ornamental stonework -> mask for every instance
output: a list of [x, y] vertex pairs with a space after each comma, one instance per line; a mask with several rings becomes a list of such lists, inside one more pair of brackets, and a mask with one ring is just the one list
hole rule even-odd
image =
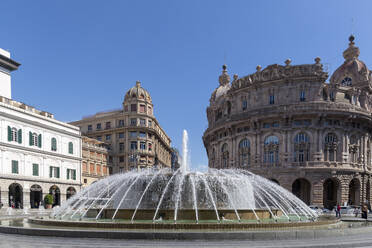
[[263, 69], [257, 65], [256, 72], [244, 77], [234, 75], [231, 81], [225, 64], [219, 80], [219, 86], [213, 91], [207, 111], [208, 127], [204, 132], [203, 139], [209, 160], [209, 167], [218, 169], [225, 168], [246, 169], [276, 182], [295, 194], [306, 203], [328, 208], [332, 208], [338, 203], [343, 204], [358, 205], [371, 200], [370, 184], [372, 167], [371, 163], [372, 141], [372, 119], [371, 115], [372, 103], [372, 74], [363, 62], [359, 60], [359, 48], [355, 46], [354, 37], [351, 36], [349, 46], [343, 54], [346, 61], [331, 75], [328, 83], [328, 73], [324, 69], [320, 58], [316, 57], [313, 64], [295, 65], [288, 58], [283, 65], [270, 65]]

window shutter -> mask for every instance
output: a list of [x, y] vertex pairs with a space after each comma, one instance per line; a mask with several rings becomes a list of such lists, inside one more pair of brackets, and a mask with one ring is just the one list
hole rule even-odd
[[70, 171], [71, 170], [67, 169], [67, 179], [71, 178], [70, 177]]
[[76, 180], [76, 170], [72, 170], [73, 175], [72, 173], [73, 177], [73, 178], [71, 179]]
[[33, 136], [31, 130], [29, 133], [29, 145], [32, 146], [33, 144]]
[[12, 141], [12, 135], [11, 131], [12, 131], [10, 126], [8, 126], [8, 141]]
[[12, 160], [12, 173], [17, 174], [18, 174], [18, 161], [14, 160]]
[[51, 179], [53, 175], [53, 167], [52, 166], [48, 167], [50, 168], [49, 175]]
[[38, 136], [38, 147], [41, 148], [42, 144], [42, 137], [40, 133]]
[[72, 154], [73, 154], [73, 143], [71, 142], [69, 142], [69, 153]]
[[60, 169], [61, 168], [57, 167], [57, 176], [55, 177], [60, 178]]
[[18, 143], [21, 144], [22, 142], [22, 129], [19, 129], [18, 132]]

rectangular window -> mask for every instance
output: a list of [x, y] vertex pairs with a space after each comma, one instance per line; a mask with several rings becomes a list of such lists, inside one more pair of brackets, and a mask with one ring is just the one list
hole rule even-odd
[[139, 135], [140, 138], [146, 138], [146, 133], [144, 132], [140, 132]]
[[146, 125], [146, 120], [144, 119], [140, 119], [140, 126], [141, 126], [145, 127]]
[[152, 151], [152, 143], [148, 143], [148, 150], [151, 151]]
[[97, 123], [96, 128], [97, 130], [101, 130], [101, 123]]
[[146, 143], [144, 142], [140, 142], [140, 149], [142, 150], [146, 150]]
[[88, 125], [88, 131], [92, 131], [92, 125]]
[[301, 91], [300, 94], [300, 101], [305, 101], [306, 100], [305, 97], [305, 91]]
[[131, 112], [136, 112], [137, 110], [137, 104], [131, 104]]
[[130, 132], [130, 137], [132, 138], [136, 138], [137, 136], [137, 132], [133, 131]]
[[263, 126], [263, 128], [270, 128], [270, 123], [264, 123]]
[[146, 112], [145, 109], [145, 105], [141, 104], [140, 107], [140, 111], [141, 113], [145, 113]]
[[50, 178], [60, 178], [60, 168], [58, 167], [50, 166], [49, 174]]
[[39, 176], [39, 165], [37, 164], [32, 164], [33, 172], [33, 176]]
[[152, 127], [152, 120], [148, 120], [148, 127]]
[[124, 156], [120, 156], [119, 158], [119, 162], [124, 162]]
[[274, 122], [273, 124], [272, 122], [272, 127], [279, 127], [279, 123], [278, 122]]
[[152, 138], [152, 134], [148, 133], [148, 138], [151, 139]]
[[248, 101], [244, 100], [242, 102], [242, 109], [245, 110], [247, 109], [247, 102]]
[[274, 95], [270, 95], [269, 101], [269, 105], [270, 103], [271, 105], [275, 103], [275, 100]]
[[137, 150], [138, 146], [137, 148], [137, 141], [132, 141], [131, 144], [131, 150]]
[[18, 174], [19, 172], [18, 161], [14, 160], [12, 160], [12, 173], [14, 174]]
[[105, 129], [110, 129], [111, 127], [111, 122], [106, 122], [105, 125]]
[[123, 131], [122, 133], [118, 133], [120, 134], [118, 135], [119, 139], [123, 139], [125, 137]]
[[131, 126], [137, 126], [137, 119], [136, 118], [132, 118], [130, 121]]
[[118, 127], [123, 127], [124, 125], [124, 120], [119, 120], [118, 123]]
[[66, 176], [67, 180], [72, 179], [72, 180], [76, 180], [76, 170], [74, 169], [67, 169], [67, 173]]
[[303, 120], [303, 125], [306, 126], [310, 126], [311, 124], [311, 120]]
[[107, 134], [105, 137], [105, 140], [111, 140], [111, 134]]
[[148, 110], [148, 114], [151, 115], [152, 115], [152, 109], [149, 105]]
[[100, 141], [102, 141], [102, 136], [97, 136], [96, 139]]
[[119, 151], [124, 151], [124, 143], [119, 143]]

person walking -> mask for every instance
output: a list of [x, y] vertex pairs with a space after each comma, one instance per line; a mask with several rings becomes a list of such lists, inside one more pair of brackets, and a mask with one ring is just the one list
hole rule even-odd
[[368, 208], [367, 204], [363, 204], [362, 209], [362, 218], [367, 219], [368, 217]]
[[340, 213], [341, 209], [340, 205], [338, 202], [336, 209], [336, 218], [341, 218], [341, 211]]

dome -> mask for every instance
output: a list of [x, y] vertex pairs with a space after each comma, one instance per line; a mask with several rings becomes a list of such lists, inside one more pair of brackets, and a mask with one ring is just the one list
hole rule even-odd
[[223, 69], [222, 73], [219, 77], [219, 81], [220, 85], [219, 86], [212, 94], [210, 101], [213, 102], [219, 102], [220, 97], [225, 95], [231, 87], [229, 74], [228, 76], [227, 71], [227, 66], [225, 65], [223, 65]]
[[349, 46], [343, 53], [344, 59], [345, 57], [345, 62], [338, 68], [336, 70], [331, 77], [330, 82], [334, 84], [343, 84], [343, 86], [352, 86], [354, 82], [361, 82], [369, 80], [369, 71], [365, 63], [358, 59], [360, 52], [358, 47], [354, 46], [354, 36], [350, 36], [349, 41], [350, 41]]
[[141, 87], [141, 83], [138, 81], [137, 81], [135, 86], [128, 90], [126, 94], [125, 93], [125, 97], [124, 101], [132, 99], [138, 100], [142, 100], [150, 102], [152, 102], [152, 100], [150, 95], [148, 91]]

